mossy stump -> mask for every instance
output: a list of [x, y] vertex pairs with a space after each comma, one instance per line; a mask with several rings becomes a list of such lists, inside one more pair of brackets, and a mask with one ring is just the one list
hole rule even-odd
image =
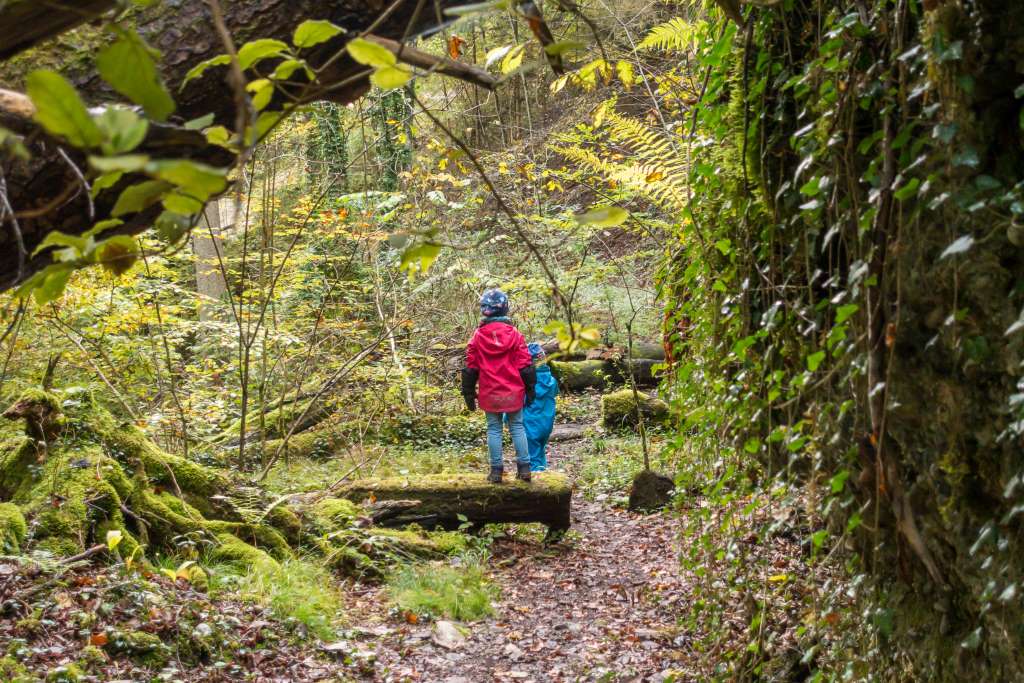
[[633, 512], [651, 512], [661, 509], [671, 501], [671, 496], [675, 486], [672, 479], [664, 475], [651, 470], [645, 469], [638, 473], [633, 480], [629, 495], [628, 509]]
[[555, 472], [535, 473], [530, 484], [507, 479], [501, 484], [488, 484], [485, 473], [474, 473], [444, 474], [359, 481], [339, 491], [339, 495], [358, 502], [369, 500], [404, 500], [417, 502], [381, 523], [388, 526], [399, 526], [415, 523], [428, 529], [438, 526], [447, 529], [456, 529], [466, 522], [480, 525], [488, 523], [543, 523], [552, 531], [563, 531], [570, 527], [571, 487], [565, 475]]

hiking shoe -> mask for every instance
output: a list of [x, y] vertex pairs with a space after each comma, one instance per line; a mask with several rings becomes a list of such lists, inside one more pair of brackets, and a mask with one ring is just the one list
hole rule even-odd
[[492, 467], [489, 474], [488, 478], [488, 482], [494, 484], [498, 484], [502, 482], [503, 472], [503, 468], [497, 467]]
[[528, 464], [517, 463], [517, 479], [526, 482], [531, 482], [531, 476], [530, 465]]

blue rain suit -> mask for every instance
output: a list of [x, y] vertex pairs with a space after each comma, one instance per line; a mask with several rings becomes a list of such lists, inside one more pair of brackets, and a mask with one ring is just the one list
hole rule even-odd
[[546, 448], [554, 423], [556, 407], [555, 398], [559, 392], [557, 383], [547, 364], [539, 364], [536, 368], [535, 398], [522, 412], [532, 472], [543, 471], [547, 468]]

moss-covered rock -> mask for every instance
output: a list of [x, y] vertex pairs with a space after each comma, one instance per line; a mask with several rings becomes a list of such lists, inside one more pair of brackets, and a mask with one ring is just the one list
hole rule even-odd
[[234, 565], [240, 567], [246, 567], [266, 563], [276, 566], [279, 564], [268, 553], [248, 543], [229, 533], [221, 533], [216, 536], [217, 545], [211, 552], [211, 559], [216, 562]]
[[636, 427], [638, 422], [637, 413], [638, 408], [645, 420], [650, 424], [663, 422], [668, 417], [668, 406], [664, 401], [640, 392], [634, 398], [634, 392], [630, 389], [624, 389], [603, 396], [601, 401], [603, 426], [608, 429], [619, 429]]
[[26, 539], [27, 527], [25, 519], [19, 508], [12, 503], [0, 503], [0, 551], [7, 553], [17, 553]]
[[172, 653], [169, 647], [161, 641], [159, 637], [153, 634], [141, 631], [116, 631], [108, 636], [108, 641], [104, 648], [110, 654], [124, 655], [141, 666], [157, 670], [163, 668], [169, 660]]

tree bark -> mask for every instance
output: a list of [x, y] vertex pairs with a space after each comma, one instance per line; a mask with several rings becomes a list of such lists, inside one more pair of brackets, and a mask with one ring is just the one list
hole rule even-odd
[[415, 505], [403, 504], [401, 510], [377, 523], [386, 526], [398, 526], [416, 523], [429, 529], [439, 526], [448, 529], [457, 529], [467, 521], [475, 524], [498, 523], [543, 523], [553, 531], [567, 530], [570, 524], [571, 487], [564, 475], [553, 472], [537, 473], [530, 484], [507, 481], [499, 485], [488, 484], [484, 474], [447, 474], [360, 481], [337, 492], [339, 496], [358, 502], [371, 499], [375, 501], [416, 501]]
[[227, 284], [220, 263], [223, 256], [222, 228], [226, 227], [222, 213], [232, 205], [225, 206], [223, 202], [215, 200], [207, 205], [199, 224], [192, 234], [192, 243], [195, 260], [195, 273], [197, 293], [199, 294], [198, 312], [201, 322], [216, 319], [217, 304], [223, 300], [227, 293]]

